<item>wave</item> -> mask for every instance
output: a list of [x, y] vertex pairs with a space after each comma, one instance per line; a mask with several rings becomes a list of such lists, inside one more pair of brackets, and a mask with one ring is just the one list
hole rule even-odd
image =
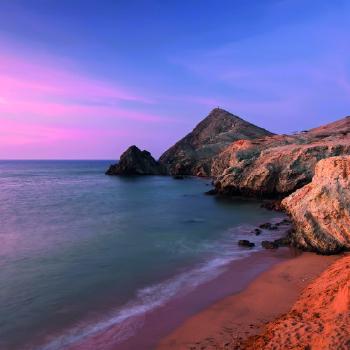
[[200, 285], [213, 279], [223, 272], [229, 263], [233, 261], [247, 256], [250, 252], [237, 252], [220, 257], [216, 257], [201, 265], [188, 271], [179, 274], [171, 278], [160, 283], [149, 286], [138, 291], [135, 299], [121, 308], [116, 310], [106, 318], [92, 325], [77, 326], [67, 333], [51, 341], [47, 344], [39, 347], [40, 350], [59, 350], [72, 347], [75, 343], [78, 347], [78, 343], [99, 333], [107, 330], [113, 326], [119, 326], [115, 331], [113, 339], [115, 343], [121, 342], [132, 336], [142, 325], [142, 316], [151, 311], [165, 304], [174, 298], [188, 293]]
[[[233, 243], [239, 239], [247, 237], [247, 233], [252, 231], [252, 226], [248, 225], [244, 225], [231, 230], [232, 235], [228, 235], [226, 240], [216, 247], [216, 251], [221, 254], [211, 258], [207, 261], [189, 270], [180, 273], [162, 282], [144, 288], [138, 291], [134, 300], [126, 304], [121, 308], [115, 310], [103, 319], [93, 324], [87, 325], [78, 325], [73, 329], [42, 346], [35, 349], [44, 350], [58, 350], [70, 348], [79, 348], [79, 343], [106, 331], [113, 327], [113, 344], [114, 346], [134, 335], [143, 324], [143, 316], [155, 309], [162, 306], [174, 298], [185, 295], [200, 285], [210, 281], [217, 277], [226, 270], [228, 266], [232, 261], [244, 258], [261, 248], [255, 248], [251, 250], [242, 250]], [[101, 344], [100, 348], [94, 343], [93, 350], [106, 349], [106, 344]]]

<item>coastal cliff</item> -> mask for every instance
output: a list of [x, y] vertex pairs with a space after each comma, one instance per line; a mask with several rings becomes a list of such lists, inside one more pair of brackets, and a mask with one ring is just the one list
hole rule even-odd
[[159, 162], [167, 168], [169, 174], [175, 175], [211, 176], [211, 165], [214, 158], [229, 145], [236, 140], [254, 139], [260, 137], [273, 135], [272, 133], [264, 129], [254, 125], [220, 108], [215, 108], [210, 112], [208, 116], [197, 125], [191, 132], [169, 149], [160, 157]]
[[[302, 249], [317, 251], [324, 254], [334, 253], [340, 250], [350, 248], [350, 224], [349, 205], [350, 201], [348, 172], [349, 157], [333, 158], [350, 155], [350, 117], [316, 128], [291, 135], [277, 135], [247, 122], [222, 109], [216, 108], [186, 136], [163, 154], [157, 162], [150, 153], [133, 146], [123, 153], [119, 162], [107, 170], [107, 175], [182, 175], [213, 176], [216, 193], [228, 195], [241, 195], [265, 198], [283, 198], [293, 194], [283, 201], [283, 206], [292, 217], [296, 230], [292, 242]], [[311, 183], [316, 168], [317, 173]]]
[[319, 160], [334, 156], [350, 154], [350, 118], [348, 117], [336, 122], [294, 135], [278, 135], [252, 140], [241, 140], [233, 143], [214, 159], [211, 172], [215, 180], [215, 186], [218, 192], [225, 194], [236, 194], [260, 197], [284, 197], [310, 182], [314, 173], [315, 166]]
[[[288, 232], [288, 243], [300, 249], [326, 255], [336, 254], [350, 249], [350, 117], [316, 128], [291, 135], [276, 135], [255, 126], [223, 110], [214, 109], [193, 131], [167, 151], [156, 161], [149, 152], [140, 150], [134, 145], [121, 155], [119, 163], [110, 167], [106, 174], [113, 175], [179, 175], [212, 176], [215, 187], [214, 193], [229, 195], [241, 195], [268, 198], [282, 199], [279, 206], [291, 217], [294, 228]], [[349, 300], [350, 258], [347, 254], [306, 287], [307, 282], [314, 270], [319, 274], [322, 270], [321, 263], [339, 257], [303, 253], [299, 259], [293, 259], [267, 277], [267, 283], [263, 278], [256, 288], [255, 297], [250, 288], [247, 293], [223, 301], [223, 307], [217, 306], [202, 315], [189, 321], [190, 326], [182, 328], [161, 343], [159, 349], [177, 348], [182, 350], [182, 344], [192, 344], [194, 324], [199, 321], [198, 334], [203, 334], [203, 339], [195, 339], [191, 348], [221, 348], [219, 344], [226, 344], [235, 349], [336, 349], [347, 349], [349, 344]], [[295, 305], [288, 291], [300, 288], [301, 281], [305, 288]], [[261, 314], [271, 318], [262, 334]], [[242, 244], [251, 247], [251, 242], [242, 239]], [[310, 263], [313, 259], [317, 262], [311, 270]], [[278, 246], [273, 242], [265, 241], [274, 248]], [[278, 297], [280, 310], [275, 310]], [[248, 315], [242, 324], [242, 314]], [[208, 325], [204, 331], [202, 322]], [[245, 336], [240, 335], [244, 328]], [[318, 336], [320, 332], [324, 333], [323, 337]], [[284, 311], [285, 301], [288, 307]], [[212, 322], [213, 317], [218, 321]]]
[[311, 183], [298, 190], [282, 201], [282, 205], [293, 220], [295, 228], [292, 238], [293, 244], [303, 249], [316, 251], [325, 254], [329, 254], [350, 248], [350, 156], [344, 156], [342, 157], [333, 157], [322, 160], [316, 165], [315, 174]]

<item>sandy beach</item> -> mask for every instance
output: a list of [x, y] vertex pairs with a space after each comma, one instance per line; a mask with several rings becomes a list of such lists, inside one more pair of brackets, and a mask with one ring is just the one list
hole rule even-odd
[[[88, 337], [81, 342], [72, 345], [69, 349], [74, 350], [99, 349], [118, 350], [153, 349], [157, 348], [157, 344], [165, 337], [183, 324], [187, 320], [231, 295], [243, 291], [254, 280], [262, 273], [279, 263], [285, 261], [294, 260], [298, 252], [292, 249], [285, 248], [274, 250], [263, 250], [241, 259], [234, 261], [226, 267], [224, 272], [212, 280], [207, 283], [202, 284], [189, 293], [184, 292], [179, 294], [169, 302], [158, 308], [139, 317], [136, 321], [136, 328], [130, 329], [131, 333], [119, 325], [115, 325], [110, 327], [104, 331], [98, 332], [93, 337]], [[124, 338], [122, 341], [118, 340], [119, 334], [123, 334]]]
[[161, 340], [156, 350], [208, 349], [240, 349], [243, 342], [249, 338], [262, 332], [267, 324], [289, 311], [298, 298], [305, 287], [309, 284], [339, 258], [339, 256], [322, 256], [311, 253], [303, 253], [295, 258], [280, 262], [261, 274], [255, 279], [242, 291], [219, 301], [203, 311], [186, 320], [183, 324]]

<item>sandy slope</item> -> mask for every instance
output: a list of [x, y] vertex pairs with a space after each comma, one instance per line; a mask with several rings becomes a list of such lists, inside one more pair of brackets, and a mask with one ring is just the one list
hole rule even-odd
[[[288, 312], [297, 299], [303, 289], [332, 263], [338, 258], [334, 256], [321, 256], [310, 253], [304, 253], [296, 258], [280, 263], [262, 274], [240, 293], [226, 298], [188, 320], [181, 326], [161, 341], [157, 350], [190, 349], [194, 350], [233, 349], [244, 349], [243, 345], [247, 338], [259, 334], [264, 328], [265, 324]], [[265, 345], [258, 347], [264, 338], [259, 339], [252, 343], [254, 339], [250, 339], [250, 345], [252, 349], [264, 349]], [[299, 328], [295, 325], [294, 333]], [[280, 329], [285, 333], [286, 329]]]
[[303, 291], [300, 297], [293, 307], [290, 312], [268, 325], [266, 331], [255, 339], [250, 339], [246, 348], [247, 350], [258, 349], [280, 349], [337, 350], [350, 349], [350, 254], [337, 261]]

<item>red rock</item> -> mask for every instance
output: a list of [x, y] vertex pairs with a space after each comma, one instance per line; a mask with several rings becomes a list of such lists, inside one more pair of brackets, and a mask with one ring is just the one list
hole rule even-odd
[[215, 178], [215, 185], [219, 192], [226, 194], [235, 194], [265, 197], [272, 197], [285, 196], [300, 188], [311, 181], [317, 162], [322, 159], [334, 156], [350, 154], [350, 118], [348, 117], [335, 122], [306, 132], [293, 135], [277, 135], [251, 140], [241, 140], [233, 143], [214, 159], [211, 172]]
[[282, 201], [282, 205], [291, 216], [294, 222], [295, 230], [292, 239], [294, 244], [304, 249], [313, 250], [326, 254], [334, 253], [344, 249], [350, 249], [350, 156], [339, 156], [322, 160], [316, 165], [315, 174], [311, 183], [298, 190]]

